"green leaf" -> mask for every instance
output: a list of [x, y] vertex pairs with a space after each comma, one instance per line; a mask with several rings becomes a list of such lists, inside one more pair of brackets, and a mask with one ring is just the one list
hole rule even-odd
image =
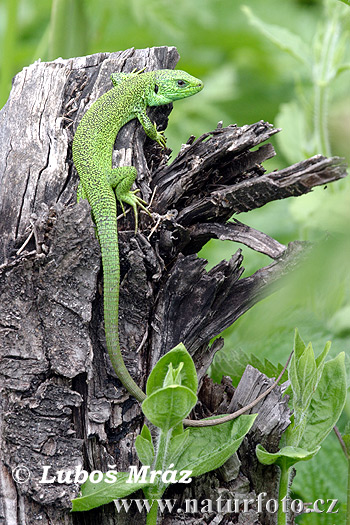
[[302, 447], [315, 447], [320, 445], [332, 429], [338, 420], [343, 409], [346, 399], [346, 385], [345, 356], [344, 351], [335, 358], [325, 363], [322, 375], [310, 405], [307, 415], [307, 423], [303, 435], [299, 444]]
[[298, 329], [295, 329], [294, 342], [294, 355], [297, 360], [301, 357], [304, 352], [306, 348], [306, 346], [299, 333]]
[[[309, 405], [311, 401], [316, 383], [316, 365], [315, 358], [311, 342], [307, 347], [297, 363], [297, 370], [299, 382], [301, 390], [300, 405], [301, 410], [305, 411]], [[295, 399], [294, 403], [295, 411], [299, 400]]]
[[186, 387], [196, 394], [198, 386], [198, 382], [196, 370], [192, 359], [190, 355], [187, 351], [184, 345], [180, 343], [161, 358], [156, 364], [151, 372], [147, 382], [146, 390], [147, 396], [149, 396], [158, 390], [163, 388], [165, 380], [169, 373], [169, 366], [171, 363], [172, 369], [176, 369], [183, 363], [180, 374], [181, 380], [181, 385]]
[[300, 337], [298, 330], [296, 328], [295, 332], [294, 345], [294, 349], [293, 347], [294, 352], [290, 363], [289, 372], [290, 387], [293, 393], [293, 401], [301, 399], [302, 394], [302, 388], [299, 381], [299, 377], [297, 364], [303, 352], [305, 351], [306, 347]]
[[140, 434], [141, 436], [152, 444], [153, 444], [152, 439], [151, 433], [148, 427], [144, 424], [143, 426]]
[[181, 362], [178, 367], [174, 369], [172, 364], [171, 362], [168, 366], [168, 371], [163, 382], [163, 387], [170, 386], [176, 384], [181, 384], [181, 371], [183, 368], [184, 364], [185, 363]]
[[[220, 383], [223, 375], [228, 376], [232, 379], [233, 386], [236, 387], [240, 381], [247, 365], [249, 364], [261, 372], [269, 377], [278, 377], [283, 368], [283, 364], [274, 365], [267, 359], [262, 360], [253, 354], [249, 355], [245, 353], [242, 349], [238, 348], [233, 349], [229, 348], [224, 348], [217, 353], [210, 367], [209, 374], [213, 381]], [[283, 376], [282, 381], [288, 379], [287, 371]]]
[[[318, 382], [321, 376], [325, 358], [329, 350], [330, 345], [326, 344], [325, 348], [316, 361], [311, 343], [306, 347], [299, 334], [298, 330], [295, 331], [294, 353], [291, 362], [289, 374], [293, 396], [293, 403], [295, 422], [296, 427], [298, 427], [298, 432], [302, 431], [305, 423], [304, 418], [309, 406]], [[294, 435], [293, 445], [297, 444]], [[291, 428], [288, 433], [291, 435]]]
[[[298, 421], [302, 416], [302, 411], [301, 402], [303, 394], [303, 390], [302, 377], [300, 377], [299, 368], [299, 362], [305, 352], [307, 347], [301, 338], [298, 329], [295, 329], [293, 355], [290, 363], [289, 372], [290, 387], [293, 393], [293, 402], [296, 412], [295, 416]], [[310, 351], [308, 355], [310, 356]]]
[[276, 25], [268, 24], [255, 16], [250, 8], [243, 5], [242, 10], [247, 16], [251, 24], [255, 27], [272, 42], [282, 50], [287, 52], [295, 58], [310, 68], [312, 64], [312, 56], [310, 49], [298, 35], [293, 33], [285, 28]]
[[197, 401], [197, 396], [190, 389], [185, 386], [177, 385], [172, 385], [157, 390], [146, 398], [142, 405], [142, 411], [151, 423], [165, 431], [167, 431], [182, 421], [190, 412]]
[[153, 462], [155, 453], [154, 450], [153, 443], [144, 438], [140, 435], [138, 435], [135, 440], [135, 446], [137, 454], [139, 458], [143, 465], [151, 466]]
[[115, 483], [107, 483], [108, 479], [106, 474], [101, 482], [93, 484], [89, 478], [81, 487], [81, 496], [78, 497], [72, 500], [72, 511], [86, 511], [111, 502], [116, 499], [124, 498], [126, 496], [142, 488], [150, 486], [151, 482], [144, 483], [140, 482], [132, 483], [126, 483], [131, 473], [122, 472], [118, 472]]
[[323, 369], [324, 363], [327, 356], [329, 352], [331, 345], [331, 341], [327, 341], [327, 342], [323, 351], [317, 356], [316, 361], [316, 365], [318, 369], [321, 368]]
[[317, 380], [316, 385], [318, 384], [323, 372], [325, 361], [326, 358], [329, 352], [331, 346], [331, 342], [329, 341], [328, 341], [325, 346], [324, 350], [319, 355], [316, 359], [317, 375]]
[[245, 436], [249, 431], [253, 424], [257, 414], [243, 415], [232, 421], [215, 426], [209, 427], [191, 427], [185, 432], [189, 432], [189, 436], [186, 447], [174, 467], [180, 472], [183, 470], [188, 470], [192, 471], [192, 476], [198, 476], [220, 467], [238, 449]]
[[182, 422], [181, 422], [172, 429], [172, 437], [177, 436], [175, 435], [181, 434], [185, 431], [184, 430]]
[[282, 132], [277, 134], [276, 139], [280, 149], [285, 157], [291, 164], [299, 162], [308, 156], [312, 152], [307, 139], [307, 125], [305, 111], [301, 106], [301, 104], [295, 100], [282, 104], [281, 104], [278, 115], [275, 119], [275, 124], [277, 128], [281, 128]]
[[256, 448], [256, 454], [258, 458], [261, 463], [267, 465], [276, 464], [280, 466], [288, 469], [296, 463], [300, 461], [306, 461], [310, 459], [319, 451], [320, 447], [316, 447], [315, 449], [311, 451], [300, 447], [296, 447], [288, 446], [284, 447], [275, 453], [269, 453], [260, 443]]
[[346, 448], [346, 450], [349, 456], [350, 456], [350, 434], [346, 434], [342, 436], [342, 438]]
[[[346, 521], [345, 514], [346, 491], [347, 465], [341, 448], [334, 433], [332, 431], [323, 443], [320, 450], [314, 458], [307, 462], [300, 462], [297, 466], [297, 474], [293, 481], [292, 489], [293, 491], [293, 499], [299, 498], [304, 501], [313, 502], [320, 498], [335, 498], [339, 499], [336, 509], [340, 508], [338, 513], [328, 515], [332, 520], [326, 518], [327, 514], [325, 511], [320, 520], [320, 514], [312, 513], [303, 517], [304, 525], [345, 525]], [[327, 508], [320, 505], [320, 508]]]
[[180, 434], [172, 435], [167, 453], [167, 463], [169, 464], [174, 463], [175, 465], [180, 455], [187, 446], [187, 443], [190, 435], [189, 430], [187, 430]]
[[286, 430], [283, 436], [283, 441], [280, 442], [280, 446], [285, 445], [287, 446], [298, 447], [306, 425], [307, 421], [306, 414], [305, 416], [305, 412], [300, 419], [297, 424], [293, 413], [291, 418], [292, 424]]

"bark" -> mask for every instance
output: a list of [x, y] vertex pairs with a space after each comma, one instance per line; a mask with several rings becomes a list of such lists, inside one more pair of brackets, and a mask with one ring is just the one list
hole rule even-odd
[[[70, 514], [70, 499], [78, 494], [78, 483], [41, 483], [44, 465], [50, 466], [48, 478], [80, 465], [88, 471], [107, 470], [110, 464], [123, 471], [138, 463], [133, 444], [143, 422], [139, 405], [122, 388], [112, 369], [105, 350], [102, 302], [102, 279], [99, 248], [87, 201], [76, 204], [77, 174], [72, 164], [71, 145], [75, 127], [91, 102], [111, 87], [110, 73], [138, 69], [174, 68], [178, 59], [176, 48], [138, 49], [31, 65], [15, 77], [9, 100], [0, 113], [0, 151], [1, 189], [0, 193], [1, 365], [1, 486], [0, 524], [87, 524], [141, 523], [139, 513], [117, 514], [112, 504], [87, 513]], [[346, 175], [342, 159], [318, 156], [277, 172], [265, 173], [262, 162], [275, 154], [271, 144], [261, 144], [278, 131], [264, 121], [252, 125], [220, 127], [196, 140], [192, 137], [169, 166], [161, 149], [147, 138], [138, 122], [132, 121], [118, 134], [114, 162], [136, 165], [139, 174], [137, 184], [147, 201], [155, 190], [152, 207], [158, 226], [142, 213], [139, 233], [135, 236], [132, 213], [119, 221], [121, 258], [120, 337], [127, 367], [143, 388], [148, 374], [158, 358], [182, 340], [194, 359], [202, 387], [196, 416], [232, 410], [257, 396], [270, 382], [257, 371], [247, 369], [232, 401], [233, 390], [228, 381], [214, 386], [204, 375], [222, 341], [209, 342], [266, 294], [270, 286], [297, 265], [304, 246], [297, 242], [287, 246], [239, 222], [225, 223], [232, 214], [253, 209], [273, 200], [300, 195]], [[258, 465], [254, 455], [255, 444], [261, 442], [273, 451], [289, 421], [289, 412], [278, 388], [256, 408], [260, 415], [237, 457], [219, 470], [195, 480], [187, 490], [171, 489], [180, 504], [184, 497], [253, 496], [264, 490], [271, 497], [276, 497], [276, 470]], [[270, 256], [272, 264], [243, 279], [241, 251], [208, 272], [196, 253], [211, 238], [233, 240]], [[174, 513], [164, 517], [163, 523], [274, 523], [272, 515], [258, 515], [253, 504], [249, 513], [193, 516]], [[171, 105], [150, 110], [151, 117], [164, 130]], [[11, 471], [17, 467], [28, 467], [31, 477], [24, 483], [25, 470]]]

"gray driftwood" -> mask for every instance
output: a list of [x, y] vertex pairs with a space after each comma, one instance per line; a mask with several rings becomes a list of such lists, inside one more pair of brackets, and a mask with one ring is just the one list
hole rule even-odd
[[[40, 483], [44, 465], [51, 465], [49, 475], [81, 465], [87, 470], [106, 470], [110, 464], [123, 471], [137, 462], [133, 444], [143, 422], [139, 406], [119, 384], [106, 356], [103, 323], [100, 254], [87, 202], [76, 203], [77, 175], [71, 160], [71, 141], [78, 122], [90, 103], [112, 86], [108, 77], [114, 71], [130, 71], [136, 68], [174, 68], [179, 57], [175, 48], [162, 48], [96, 54], [88, 57], [33, 64], [15, 76], [11, 96], [0, 115], [0, 228], [1, 300], [0, 304], [2, 420], [1, 433], [1, 490], [0, 525], [20, 525], [141, 523], [139, 514], [117, 515], [112, 505], [84, 514], [70, 515], [70, 499], [78, 493], [78, 484]], [[119, 220], [122, 276], [120, 323], [121, 342], [128, 368], [142, 387], [150, 370], [158, 358], [182, 340], [194, 358], [202, 388], [197, 416], [234, 409], [255, 397], [269, 382], [256, 371], [247, 371], [233, 399], [229, 383], [213, 386], [204, 373], [222, 342], [218, 339], [211, 347], [208, 342], [239, 317], [268, 292], [268, 287], [296, 265], [303, 246], [296, 242], [287, 247], [240, 222], [225, 223], [232, 214], [253, 209], [273, 200], [300, 195], [346, 175], [341, 159], [318, 156], [278, 172], [266, 173], [261, 163], [275, 154], [271, 144], [261, 144], [278, 131], [265, 121], [241, 127], [219, 127], [196, 140], [192, 137], [169, 166], [160, 147], [148, 140], [135, 120], [122, 129], [115, 151], [115, 162], [131, 162], [138, 168], [138, 185], [147, 201], [155, 190], [152, 208], [160, 223], [149, 239], [153, 223], [143, 214], [139, 233], [134, 236], [132, 213]], [[248, 497], [265, 490], [271, 498], [276, 496], [276, 470], [259, 467], [254, 456], [254, 445], [260, 441], [272, 451], [289, 420], [287, 407], [278, 388], [261, 405], [259, 419], [238, 454], [224, 468], [194, 481], [190, 488], [171, 490], [172, 497], [216, 498], [220, 495]], [[242, 256], [240, 251], [208, 272], [196, 253], [211, 238], [235, 240], [269, 256], [272, 264], [243, 279]], [[163, 518], [164, 523], [265, 523], [273, 523], [273, 516], [258, 516], [253, 506], [247, 514], [182, 516], [176, 512]], [[25, 483], [15, 482], [10, 472], [17, 466], [27, 466], [32, 474]], [[150, 111], [160, 127], [165, 128], [171, 106]]]

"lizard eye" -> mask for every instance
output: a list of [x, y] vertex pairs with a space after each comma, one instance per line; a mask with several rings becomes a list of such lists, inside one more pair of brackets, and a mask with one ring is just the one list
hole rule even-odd
[[184, 87], [187, 83], [187, 82], [183, 80], [179, 80], [178, 79], [177, 84], [179, 87]]
[[156, 84], [155, 83], [154, 92], [157, 94], [159, 90], [159, 86]]

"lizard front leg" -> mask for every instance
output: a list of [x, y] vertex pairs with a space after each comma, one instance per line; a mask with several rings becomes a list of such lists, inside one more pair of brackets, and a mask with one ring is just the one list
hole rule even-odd
[[147, 136], [156, 141], [162, 148], [166, 148], [166, 139], [163, 131], [158, 131], [155, 123], [152, 123], [147, 114], [145, 109], [141, 108], [136, 110], [136, 115], [142, 126]]

